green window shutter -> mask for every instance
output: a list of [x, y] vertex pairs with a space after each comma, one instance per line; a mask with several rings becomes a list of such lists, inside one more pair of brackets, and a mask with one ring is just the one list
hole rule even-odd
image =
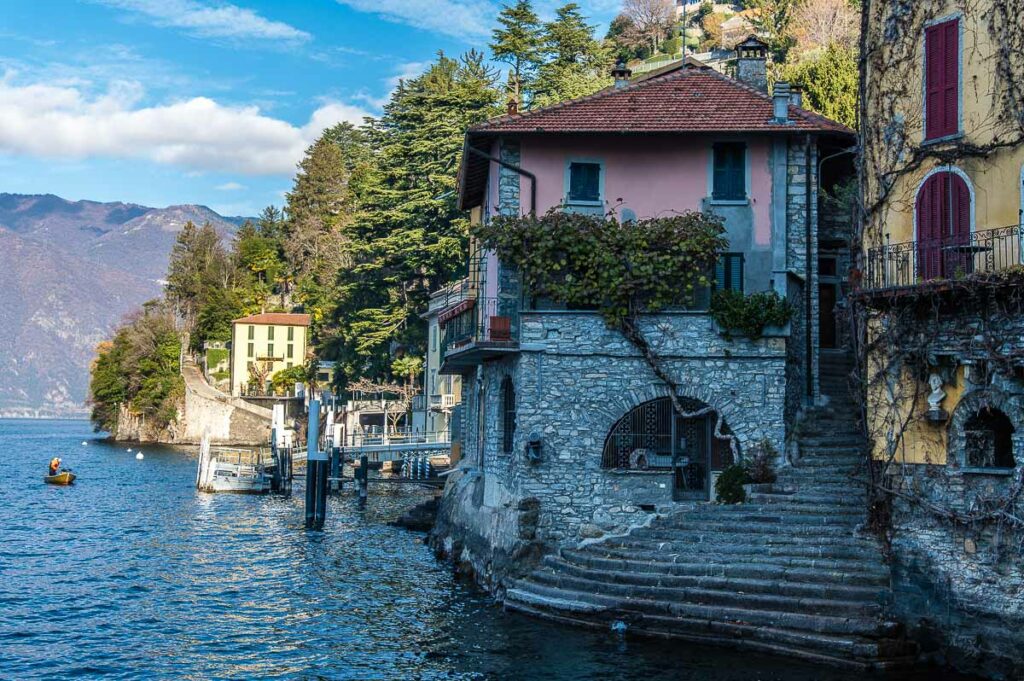
[[724, 253], [717, 262], [715, 268], [715, 286], [716, 290], [732, 290], [741, 292], [744, 290], [743, 281], [743, 253]]
[[570, 163], [569, 201], [584, 201], [593, 202], [600, 201], [600, 165], [595, 163]]
[[746, 146], [742, 143], [718, 143], [713, 146], [713, 198], [721, 200], [741, 200], [746, 198]]

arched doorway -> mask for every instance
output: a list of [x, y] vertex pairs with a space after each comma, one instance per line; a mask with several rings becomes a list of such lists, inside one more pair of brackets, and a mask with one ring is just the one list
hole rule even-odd
[[917, 276], [924, 280], [939, 278], [955, 278], [972, 273], [974, 256], [971, 250], [971, 193], [967, 181], [956, 171], [940, 171], [929, 175], [920, 187], [916, 200], [917, 244]]
[[[666, 397], [649, 401], [634, 408], [615, 423], [606, 438], [602, 458], [602, 467], [610, 469], [672, 472], [673, 498], [679, 500], [708, 500], [710, 496], [713, 472], [722, 470], [734, 462], [729, 442], [714, 436], [717, 415], [713, 412], [700, 417], [684, 419], [675, 413], [670, 399]], [[708, 407], [704, 402], [691, 398], [681, 398], [685, 409], [691, 413]], [[723, 424], [723, 433], [731, 434], [727, 424]]]

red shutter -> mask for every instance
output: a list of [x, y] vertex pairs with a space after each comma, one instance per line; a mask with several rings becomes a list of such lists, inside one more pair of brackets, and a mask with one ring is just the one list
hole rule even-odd
[[928, 27], [925, 34], [925, 96], [926, 140], [956, 134], [959, 129], [959, 20], [953, 20]]

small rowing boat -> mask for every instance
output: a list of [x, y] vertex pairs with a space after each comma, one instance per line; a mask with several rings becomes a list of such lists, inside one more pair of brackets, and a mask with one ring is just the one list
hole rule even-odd
[[63, 471], [55, 475], [43, 477], [45, 483], [56, 485], [71, 485], [77, 477], [70, 471]]

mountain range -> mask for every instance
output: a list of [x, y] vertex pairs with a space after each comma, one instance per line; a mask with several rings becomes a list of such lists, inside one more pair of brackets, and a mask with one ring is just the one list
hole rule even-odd
[[202, 205], [178, 205], [160, 209], [120, 202], [69, 201], [53, 195], [0, 194], [0, 417], [79, 417], [87, 414], [88, 369], [98, 343], [108, 337], [117, 323], [142, 303], [159, 295], [175, 237], [187, 221], [213, 224], [223, 236], [230, 237], [245, 218], [222, 216]]

